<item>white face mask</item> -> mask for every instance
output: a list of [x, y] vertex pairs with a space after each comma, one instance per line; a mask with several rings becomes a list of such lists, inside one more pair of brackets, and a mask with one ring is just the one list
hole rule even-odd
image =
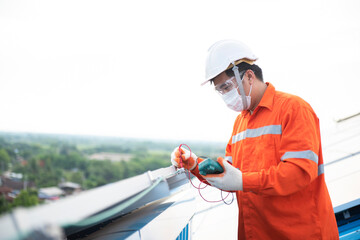
[[228, 92], [222, 95], [222, 97], [227, 106], [231, 109], [238, 112], [249, 109], [251, 102], [251, 96], [250, 96], [252, 88], [252, 84], [250, 87], [249, 95], [247, 96], [245, 96], [247, 106], [245, 109], [242, 98], [239, 94], [237, 90], [237, 88], [235, 88]]

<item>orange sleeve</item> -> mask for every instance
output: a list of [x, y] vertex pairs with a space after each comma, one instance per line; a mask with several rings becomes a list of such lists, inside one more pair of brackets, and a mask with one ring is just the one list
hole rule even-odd
[[225, 152], [225, 157], [224, 159], [228, 161], [228, 162], [232, 164], [233, 162], [232, 156], [231, 145], [232, 139], [231, 137], [226, 147]]
[[[279, 154], [280, 158], [279, 164], [268, 169], [263, 169], [258, 172], [247, 172], [243, 173], [243, 187], [244, 191], [252, 191], [259, 194], [270, 195], [288, 195], [296, 192], [302, 189], [312, 182], [318, 175], [318, 166], [320, 147], [320, 135], [318, 119], [310, 106], [305, 103], [299, 103], [292, 106], [283, 114], [282, 125], [282, 132], [280, 144], [280, 150]], [[256, 161], [261, 161], [261, 159], [253, 159]]]

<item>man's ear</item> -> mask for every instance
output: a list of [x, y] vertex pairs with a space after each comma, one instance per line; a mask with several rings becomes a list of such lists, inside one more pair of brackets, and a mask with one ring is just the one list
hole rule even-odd
[[255, 75], [253, 71], [251, 70], [247, 70], [245, 74], [245, 76], [250, 86], [251, 85], [254, 83], [255, 79]]

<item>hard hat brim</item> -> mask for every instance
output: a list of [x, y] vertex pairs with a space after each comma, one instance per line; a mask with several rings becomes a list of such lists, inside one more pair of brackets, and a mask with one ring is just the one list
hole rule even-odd
[[[253, 60], [245, 58], [241, 59], [240, 59], [236, 61], [235, 60], [235, 65], [237, 65], [243, 62], [247, 63], [251, 65], [255, 64], [253, 63], [258, 59], [256, 58]], [[234, 66], [231, 62], [228, 67], [223, 71], [225, 71], [233, 67]], [[206, 82], [201, 83], [201, 86], [203, 86], [207, 83], [213, 79], [214, 78], [204, 81]], [[215, 75], [214, 79], [216, 77]]]

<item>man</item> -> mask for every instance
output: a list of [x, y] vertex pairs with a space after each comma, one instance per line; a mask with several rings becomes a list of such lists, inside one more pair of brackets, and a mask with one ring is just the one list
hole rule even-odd
[[225, 171], [220, 174], [214, 174], [200, 175], [198, 165], [203, 160], [187, 150], [176, 148], [172, 154], [171, 162], [177, 167], [184, 166], [200, 179], [222, 190], [236, 192], [238, 207], [239, 207], [238, 234], [238, 239], [307, 239], [339, 239], [336, 221], [331, 202], [324, 178], [324, 170], [319, 125], [319, 120], [310, 105], [299, 97], [278, 91], [269, 83], [264, 83], [261, 68], [254, 63], [257, 59], [250, 49], [242, 43], [234, 40], [224, 40], [216, 43], [209, 49], [206, 64], [206, 82], [214, 83], [215, 89], [222, 97], [229, 108], [242, 113], [235, 119], [232, 135], [227, 145], [224, 159], [220, 157], [218, 161]]

